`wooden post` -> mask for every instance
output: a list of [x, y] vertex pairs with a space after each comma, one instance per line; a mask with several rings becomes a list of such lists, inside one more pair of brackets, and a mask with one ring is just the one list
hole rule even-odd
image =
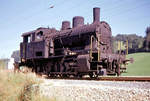
[[128, 55], [128, 40], [126, 40], [126, 55]]

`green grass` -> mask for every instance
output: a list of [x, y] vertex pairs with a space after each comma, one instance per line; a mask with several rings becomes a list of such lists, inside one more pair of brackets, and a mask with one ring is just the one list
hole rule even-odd
[[133, 58], [134, 60], [134, 62], [133, 63], [129, 63], [127, 67], [127, 73], [123, 73], [122, 76], [150, 76], [150, 53], [133, 53], [135, 54], [130, 54], [126, 57], [129, 59], [129, 58]]

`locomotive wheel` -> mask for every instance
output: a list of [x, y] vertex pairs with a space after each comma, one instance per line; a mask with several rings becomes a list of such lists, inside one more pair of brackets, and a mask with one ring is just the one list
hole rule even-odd
[[64, 78], [67, 78], [69, 76], [66, 74], [62, 74], [63, 79]]
[[116, 72], [116, 64], [114, 60], [112, 63], [112, 71], [115, 72]]
[[95, 72], [90, 72], [89, 74], [90, 78], [97, 78], [98, 76], [99, 75]]
[[55, 75], [53, 74], [48, 75], [51, 77], [55, 77]]
[[82, 74], [78, 74], [78, 78], [82, 78], [83, 75]]
[[98, 74], [95, 72], [93, 72], [93, 77], [96, 78], [98, 77]]
[[36, 73], [39, 73], [40, 71], [40, 66], [37, 66], [36, 69]]
[[49, 74], [52, 70], [53, 64], [49, 62], [45, 65], [45, 71], [48, 76], [49, 76]]
[[120, 64], [118, 62], [116, 65], [116, 70], [117, 76], [120, 76]]
[[93, 76], [93, 73], [91, 71], [89, 74], [90, 78], [94, 77]]

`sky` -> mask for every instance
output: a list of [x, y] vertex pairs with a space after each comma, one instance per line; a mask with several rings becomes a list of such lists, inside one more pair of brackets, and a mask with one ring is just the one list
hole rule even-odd
[[[72, 18], [75, 16], [83, 16], [85, 20], [85, 24], [90, 23], [88, 24], [92, 23], [93, 19], [93, 8], [95, 7], [99, 7], [101, 8], [100, 13], [100, 20], [102, 21], [106, 21], [111, 27], [112, 31], [112, 35], [114, 36], [118, 34], [136, 34], [140, 36], [145, 36], [145, 31], [148, 26], [150, 26], [150, 0], [0, 0], [0, 58], [10, 58], [11, 55], [13, 51], [18, 50], [19, 50], [20, 44], [21, 40], [22, 42], [22, 36], [21, 38], [22, 33], [31, 31], [36, 29], [39, 27], [51, 27], [55, 28], [59, 30], [61, 28], [61, 24], [63, 20], [68, 20], [72, 22]], [[54, 6], [53, 9], [49, 7]]]

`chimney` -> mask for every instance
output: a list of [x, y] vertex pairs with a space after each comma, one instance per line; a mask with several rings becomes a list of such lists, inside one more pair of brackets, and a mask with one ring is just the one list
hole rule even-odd
[[94, 8], [93, 9], [93, 23], [98, 22], [100, 22], [100, 8], [96, 7]]
[[85, 25], [84, 24], [84, 18], [81, 16], [77, 16], [73, 17], [73, 28], [77, 27]]
[[62, 26], [61, 30], [65, 30], [70, 28], [70, 22], [68, 21], [64, 21], [62, 22]]

